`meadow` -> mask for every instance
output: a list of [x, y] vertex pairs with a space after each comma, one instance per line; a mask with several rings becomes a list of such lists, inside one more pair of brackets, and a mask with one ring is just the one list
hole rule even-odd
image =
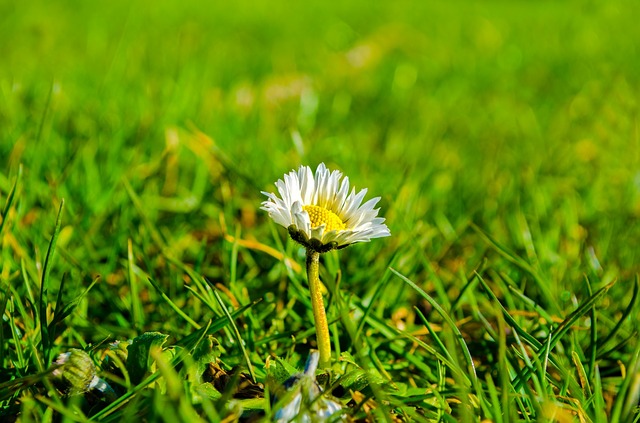
[[[368, 188], [367, 198], [382, 197], [378, 205], [392, 236], [322, 254], [320, 270], [333, 350], [331, 370], [318, 372], [318, 384], [345, 408], [339, 417], [360, 422], [640, 422], [639, 264], [640, 260], [640, 50], [639, 3], [630, 1], [344, 2], [225, 2], [0, 0], [0, 421], [38, 422], [135, 421], [271, 421], [281, 403], [270, 401], [286, 379], [302, 369], [310, 352], [317, 348], [302, 249], [260, 207], [277, 180], [302, 165], [340, 169], [357, 189]], [[71, 350], [78, 357], [76, 369], [54, 363]], [[94, 376], [111, 388], [88, 387]]]

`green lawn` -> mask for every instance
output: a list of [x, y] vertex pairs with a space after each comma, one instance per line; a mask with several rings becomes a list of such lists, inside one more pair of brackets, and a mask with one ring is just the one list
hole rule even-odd
[[[317, 377], [354, 421], [479, 422], [638, 422], [640, 391], [638, 277], [640, 270], [640, 25], [640, 2], [624, 1], [347, 2], [205, 2], [0, 0], [0, 421], [40, 422], [111, 421], [269, 421], [275, 413], [268, 400], [290, 374], [300, 371], [316, 342], [302, 250], [259, 206], [278, 178], [303, 164], [341, 170], [356, 188], [368, 188], [367, 200], [376, 196], [392, 235], [322, 255], [321, 270], [333, 349], [333, 367]], [[84, 349], [83, 372], [92, 367], [114, 392], [69, 392], [52, 364], [60, 353]]]

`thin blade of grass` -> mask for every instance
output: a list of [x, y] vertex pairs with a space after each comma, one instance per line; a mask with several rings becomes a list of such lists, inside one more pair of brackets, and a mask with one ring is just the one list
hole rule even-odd
[[603, 388], [599, 369], [597, 365], [594, 372], [594, 388], [593, 413], [594, 421], [597, 422], [607, 423], [608, 422], [606, 406], [604, 397], [603, 392]]
[[[375, 285], [376, 289], [373, 294], [368, 305], [364, 309], [363, 315], [356, 329], [355, 337], [354, 342], [357, 342], [361, 334], [364, 327], [365, 322], [371, 310], [377, 299], [385, 289], [387, 285], [391, 278], [390, 277], [391, 273], [388, 267], [380, 281]], [[396, 260], [395, 256], [391, 261], [390, 267], [391, 265], [392, 267]]]
[[481, 275], [477, 274], [478, 278], [485, 291], [498, 306], [499, 306], [506, 321], [518, 334], [532, 346], [538, 349], [543, 345], [536, 338], [532, 336], [525, 330], [521, 327], [504, 307], [500, 302], [497, 297], [493, 292], [488, 285], [484, 280]]
[[448, 314], [436, 301], [417, 285], [412, 281], [394, 269], [390, 268], [391, 271], [412, 288], [421, 296], [443, 317], [454, 333], [459, 343], [466, 361], [469, 373], [472, 377], [472, 382], [475, 386], [477, 383], [477, 376], [475, 366], [473, 362], [473, 359], [461, 333], [454, 321]]
[[151, 284], [157, 291], [161, 297], [177, 314], [194, 328], [199, 329], [202, 327], [192, 319], [179, 307], [168, 297], [157, 283], [153, 279], [148, 278], [148, 280]]
[[[4, 319], [0, 317], [0, 363], [5, 363], [5, 347], [6, 347], [4, 335], [5, 331], [4, 330]], [[1, 301], [0, 302], [0, 316], [4, 316], [8, 301], [11, 295], [11, 289], [6, 289]]]
[[543, 318], [550, 324], [553, 322], [553, 318], [544, 308], [539, 305], [533, 300], [528, 297], [517, 288], [512, 285], [507, 284], [508, 289], [533, 310], [537, 313]]
[[167, 243], [162, 234], [158, 231], [153, 223], [149, 218], [143, 207], [140, 199], [127, 179], [123, 177], [122, 183], [134, 206], [138, 213], [142, 219], [149, 233], [156, 244], [162, 247], [163, 249], [167, 247]]
[[[599, 340], [597, 344], [593, 348], [603, 349], [610, 341], [619, 331], [622, 326], [627, 320], [631, 314], [636, 304], [638, 298], [638, 294], [640, 290], [640, 276], [636, 274], [635, 282], [633, 286], [632, 296], [630, 300], [628, 305], [621, 315], [616, 324], [608, 333], [603, 339]], [[597, 359], [605, 355], [603, 354], [598, 354]]]
[[[420, 318], [427, 329], [432, 338], [436, 343], [442, 353], [442, 354], [446, 355], [446, 359], [443, 355], [441, 359], [438, 353], [439, 358], [443, 363], [448, 365], [453, 371], [458, 371], [460, 376], [468, 382], [470, 387], [471, 382], [464, 373], [460, 372], [453, 364], [454, 360], [450, 353], [438, 336], [422, 312], [415, 306], [414, 309]], [[419, 342], [423, 345], [425, 343]]]
[[8, 220], [8, 215], [14, 200], [18, 185], [19, 181], [21, 180], [22, 174], [22, 166], [20, 166], [14, 183], [8, 195], [6, 200], [5, 205], [0, 216], [0, 236], [2, 233], [5, 225]]
[[90, 285], [77, 296], [72, 300], [66, 304], [62, 306], [62, 309], [58, 311], [57, 303], [56, 306], [56, 311], [50, 324], [51, 329], [56, 324], [62, 322], [65, 318], [71, 314], [76, 307], [87, 295], [100, 279], [99, 276], [94, 279]]
[[613, 281], [600, 289], [594, 294], [592, 295], [564, 320], [553, 332], [551, 343], [551, 348], [553, 348], [560, 339], [572, 326], [579, 319], [588, 312], [589, 312], [594, 305], [617, 281]]
[[64, 206], [64, 199], [62, 199], [60, 205], [55, 224], [54, 231], [47, 250], [44, 266], [42, 274], [39, 301], [39, 316], [41, 335], [41, 340], [42, 354], [45, 368], [51, 364], [50, 359], [51, 352], [50, 337], [48, 329], [47, 315], [48, 293], [52, 263], [57, 241], [60, 231], [62, 220], [62, 214]]
[[256, 379], [252, 364], [249, 356], [244, 345], [244, 342], [236, 325], [234, 320], [231, 316], [228, 310], [217, 291], [218, 290], [214, 290], [213, 293], [219, 305], [223, 311], [231, 326], [237, 342], [242, 352], [250, 374], [253, 382], [255, 383]]
[[578, 375], [579, 381], [582, 388], [583, 393], [584, 397], [588, 398], [592, 396], [592, 392], [588, 376], [580, 359], [579, 355], [576, 351], [572, 351], [571, 356]]
[[[543, 345], [536, 341], [539, 344], [536, 348], [538, 356], [541, 354], [545, 357], [551, 358], [550, 353], [562, 337], [572, 326], [575, 322], [585, 314], [590, 311], [591, 307], [615, 284], [615, 280], [600, 289], [596, 293], [591, 296], [584, 302], [573, 312], [554, 330], [551, 333], [547, 343]], [[518, 387], [528, 378], [528, 369], [523, 369], [523, 372], [519, 381], [514, 382], [514, 385]], [[551, 360], [555, 367], [562, 372], [564, 368]], [[517, 334], [521, 335], [519, 329]], [[495, 297], [493, 293], [490, 294]]]
[[45, 371], [32, 375], [26, 376], [6, 382], [0, 384], [0, 401], [4, 401], [11, 397], [17, 392], [21, 390], [34, 385], [50, 375], [57, 367], [54, 365]]
[[[192, 348], [195, 342], [206, 335], [212, 334], [228, 326], [228, 318], [224, 316], [215, 320], [210, 326], [202, 328], [176, 342], [176, 345], [186, 348]], [[234, 319], [240, 316], [250, 308], [261, 302], [261, 298], [238, 309], [230, 313], [231, 318]]]
[[468, 289], [470, 289], [475, 286], [476, 279], [478, 274], [481, 274], [487, 263], [485, 258], [480, 264], [476, 266], [476, 267], [470, 275], [466, 277], [467, 283], [466, 282], [460, 292], [455, 299], [451, 304], [451, 311], [456, 310], [458, 304]]
[[[444, 365], [449, 368], [461, 378], [465, 382], [466, 386], [471, 386], [471, 382], [464, 372], [462, 372], [460, 368], [456, 366], [448, 351], [446, 352], [447, 356], [445, 356], [432, 347], [409, 333], [405, 331], [399, 331], [400, 335], [410, 340], [414, 343], [420, 346], [433, 355]], [[407, 354], [407, 358], [410, 362], [411, 360]], [[406, 347], [406, 345], [401, 345], [401, 347]], [[422, 366], [424, 365], [421, 361], [420, 364]]]
[[[594, 376], [596, 362], [597, 350], [597, 337], [598, 339], [597, 330], [598, 325], [597, 318], [596, 307], [594, 303], [590, 311], [590, 318], [591, 322], [590, 329], [589, 346], [587, 352], [588, 357], [589, 361], [588, 366], [588, 376], [587, 380], [592, 380]], [[590, 279], [585, 277], [587, 284], [588, 291], [589, 295], [593, 295]]]
[[[224, 313], [216, 307], [217, 303], [213, 301], [213, 293], [212, 295], [213, 288], [195, 271], [191, 267], [176, 259], [166, 251], [162, 252], [169, 262], [173, 264], [186, 273], [194, 283], [200, 291], [198, 298], [210, 308], [218, 317], [222, 317]], [[187, 286], [188, 289], [195, 294], [196, 291], [192, 287]]]
[[506, 259], [531, 275], [535, 281], [537, 286], [544, 297], [547, 307], [553, 307], [553, 311], [558, 309], [557, 303], [549, 288], [549, 283], [543, 279], [538, 270], [537, 270], [529, 263], [518, 256], [476, 225], [472, 223], [470, 226], [478, 233], [481, 238], [502, 256]]
[[134, 325], [135, 328], [139, 330], [144, 327], [144, 316], [139, 294], [140, 293], [139, 280], [135, 275], [134, 269], [133, 250], [132, 241], [130, 237], [127, 242], [127, 254], [128, 274], [130, 289], [131, 312]]
[[637, 378], [638, 363], [640, 355], [640, 344], [639, 342], [631, 356], [631, 360], [626, 364], [626, 374], [617, 391], [617, 394], [612, 408], [610, 420], [612, 422], [619, 422], [628, 421], [629, 408], [637, 406], [637, 398], [629, 398], [630, 387], [633, 380]]
[[504, 411], [503, 409], [501, 413], [499, 394], [494, 382], [490, 374], [487, 374], [485, 378], [487, 389], [492, 406], [492, 408], [495, 412], [491, 416], [494, 420], [495, 423], [502, 423], [502, 418]]

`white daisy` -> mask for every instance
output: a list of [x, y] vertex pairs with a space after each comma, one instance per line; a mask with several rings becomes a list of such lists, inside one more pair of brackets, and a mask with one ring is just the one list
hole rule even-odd
[[390, 231], [384, 223], [385, 219], [377, 216], [379, 209], [374, 208], [381, 197], [376, 197], [362, 204], [368, 189], [363, 189], [357, 193], [354, 187], [349, 194], [349, 180], [346, 176], [341, 182], [342, 172], [335, 170], [330, 172], [322, 162], [318, 167], [314, 175], [310, 167], [302, 165], [297, 171], [292, 171], [284, 175], [284, 180], [278, 180], [275, 184], [281, 197], [273, 193], [261, 192], [269, 198], [261, 204], [275, 222], [287, 228], [292, 238], [306, 247], [318, 252], [324, 252], [337, 248], [342, 248], [357, 242], [367, 242], [374, 238], [390, 236]]

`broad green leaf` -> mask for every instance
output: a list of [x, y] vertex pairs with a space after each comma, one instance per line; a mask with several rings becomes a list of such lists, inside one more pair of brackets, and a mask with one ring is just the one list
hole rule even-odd
[[148, 332], [133, 339], [131, 343], [128, 347], [128, 355], [126, 364], [127, 370], [131, 379], [131, 383], [135, 385], [140, 383], [147, 374], [151, 373], [151, 368], [153, 360], [150, 354], [153, 348], [161, 349], [169, 336], [158, 332]]

